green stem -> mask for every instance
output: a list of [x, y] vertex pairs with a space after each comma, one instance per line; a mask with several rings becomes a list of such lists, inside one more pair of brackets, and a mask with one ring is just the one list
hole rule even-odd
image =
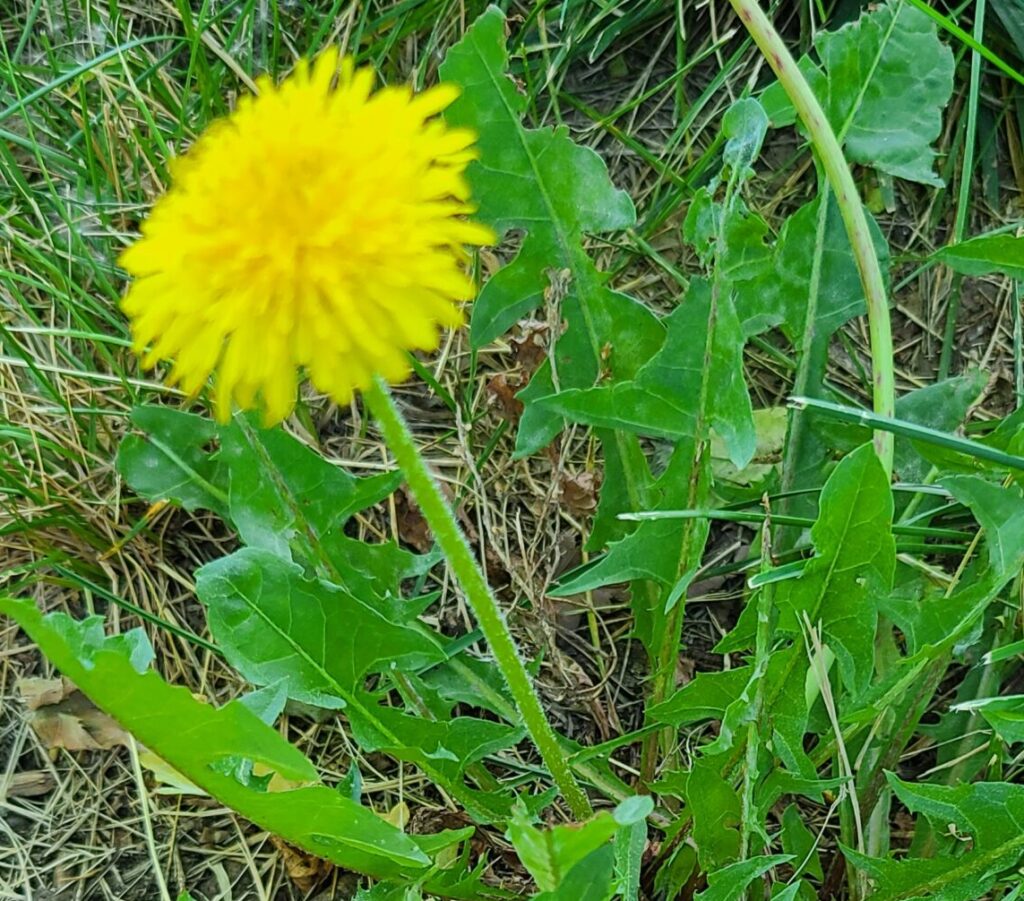
[[[741, 830], [740, 859], [747, 859], [752, 837], [756, 836], [758, 824], [755, 807], [755, 791], [759, 776], [759, 760], [761, 748], [761, 738], [765, 729], [765, 682], [773, 643], [772, 615], [774, 607], [774, 586], [770, 583], [764, 585], [757, 594], [757, 622], [755, 636], [755, 660], [750, 682], [754, 685], [753, 716], [748, 726], [745, 760], [741, 793]], [[761, 572], [766, 573], [771, 565], [771, 518], [763, 524], [761, 531]], [[771, 512], [766, 495], [764, 499], [765, 514], [770, 517]]]
[[[777, 76], [807, 130], [836, 197], [851, 244], [866, 298], [871, 350], [874, 411], [883, 416], [893, 416], [895, 412], [895, 382], [893, 345], [885, 282], [856, 185], [837, 138], [819, 102], [781, 38], [755, 0], [729, 0]], [[891, 474], [893, 457], [893, 436], [884, 432], [876, 432], [874, 436], [875, 448], [886, 472]]]
[[378, 379], [364, 393], [364, 397], [401, 469], [426, 521], [431, 528], [453, 574], [462, 588], [484, 636], [506, 681], [524, 724], [566, 802], [577, 819], [585, 819], [593, 813], [589, 801], [579, 786], [551, 727], [499, 607], [452, 512], [418, 450], [407, 426], [384, 383]]
[[[970, 195], [974, 165], [974, 158], [977, 128], [978, 101], [981, 75], [981, 54], [975, 50], [972, 54], [970, 84], [967, 103], [966, 134], [964, 139], [963, 162], [961, 171], [956, 214], [950, 244], [962, 242], [965, 233], [971, 201]], [[953, 278], [947, 307], [942, 349], [939, 363], [938, 380], [946, 379], [950, 372], [962, 291], [962, 276], [958, 272]], [[984, 31], [986, 0], [976, 0], [974, 16], [974, 39], [980, 44]]]

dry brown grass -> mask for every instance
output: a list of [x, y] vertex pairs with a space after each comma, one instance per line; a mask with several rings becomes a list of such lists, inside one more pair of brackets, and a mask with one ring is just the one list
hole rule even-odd
[[[132, 397], [169, 397], [168, 391], [145, 381], [121, 347], [103, 359], [67, 331], [76, 324], [53, 291], [9, 280], [32, 275], [33, 252], [80, 274], [80, 254], [99, 242], [114, 246], [109, 220], [84, 239], [70, 255], [58, 231], [39, 233], [23, 226], [34, 219], [25, 199], [10, 191], [12, 216], [0, 215], [0, 323], [0, 419], [20, 432], [0, 436], [4, 480], [0, 487], [0, 587], [31, 597], [46, 610], [105, 614], [114, 630], [145, 627], [164, 677], [220, 704], [247, 687], [215, 654], [137, 617], [109, 596], [188, 632], [204, 633], [202, 610], [192, 594], [194, 568], [232, 548], [233, 537], [215, 517], [147, 507], [124, 494], [113, 463]], [[610, 589], [557, 602], [545, 595], [551, 580], [579, 561], [600, 460], [586, 430], [571, 428], [553, 448], [528, 460], [513, 460], [510, 427], [483, 461], [480, 455], [506, 414], [501, 380], [514, 385], [520, 373], [511, 341], [498, 342], [474, 362], [464, 333], [452, 336], [430, 367], [452, 395], [464, 399], [465, 421], [453, 422], [449, 411], [419, 382], [403, 387], [397, 395], [427, 455], [460, 503], [461, 518], [526, 650], [545, 654], [539, 682], [557, 727], [586, 744], [607, 740], [641, 723], [643, 663], [630, 643], [626, 591]], [[11, 623], [0, 625], [0, 899], [149, 899], [161, 896], [152, 860], [159, 861], [172, 895], [186, 886], [198, 899], [348, 898], [353, 878], [334, 870], [316, 889], [302, 890], [287, 869], [298, 867], [264, 834], [211, 801], [168, 792], [150, 774], [140, 786], [129, 748], [73, 752], [45, 748], [29, 726], [17, 680], [53, 671]], [[688, 37], [691, 55], [716, 47], [685, 81], [691, 103], [719, 74], [727, 72], [682, 139], [670, 145], [677, 114], [671, 83], [613, 124], [661, 160], [662, 174], [616, 136], [561, 101], [558, 108], [579, 139], [596, 147], [641, 208], [711, 148], [721, 112], [762, 69], [752, 52], [726, 68], [736, 26], [726, 3], [699, 4]], [[353, 749], [338, 721], [292, 710], [281, 725], [328, 777], [341, 777], [358, 758], [368, 802], [381, 811], [431, 824], [459, 817], [417, 772]], [[590, 64], [581, 58], [557, 73], [557, 84], [588, 106], [606, 111], [641, 95], [673, 71], [675, 48], [667, 14]], [[991, 278], [967, 285], [957, 337], [957, 369], [973, 363], [993, 374], [977, 416], [1003, 415], [1014, 401], [1013, 293], [1007, 281]], [[900, 390], [932, 380], [950, 288], [949, 275], [934, 268], [911, 281], [895, 299]], [[363, 435], [360, 410], [339, 410], [312, 398], [316, 436], [298, 432], [356, 473], [386, 468], [389, 455], [372, 430]], [[896, 211], [881, 218], [895, 253], [922, 254], [944, 239], [952, 200], [912, 188], [899, 191]], [[768, 217], [780, 216], [806, 199], [808, 166], [782, 168], [797, 150], [791, 132], [772, 133], [764, 173], [750, 202]], [[626, 242], [599, 250], [606, 264], [617, 268], [616, 284], [662, 310], [672, 306], [680, 287], [661, 261]], [[682, 678], [697, 667], [736, 614], [729, 583], [714, 582], [692, 606]], [[999, 162], [1000, 196], [1018, 199], [992, 210], [980, 195], [972, 212], [971, 231], [980, 231], [1019, 215], [1024, 174], [1019, 146], [1003, 138]], [[837, 345], [830, 377], [849, 392], [862, 397], [868, 357], [865, 325], [857, 321]], [[398, 495], [359, 523], [365, 534], [416, 545], [425, 539], [418, 517]], [[445, 21], [425, 23], [395, 50], [398, 68], [411, 68], [420, 58], [417, 42], [451, 43], [466, 22], [465, 9], [444, 3]], [[747, 369], [758, 407], [780, 403], [790, 378], [775, 357], [752, 347]], [[685, 200], [671, 208], [650, 243], [661, 259], [686, 272], [694, 266], [678, 239]], [[459, 593], [441, 581], [442, 600], [431, 614], [451, 634], [471, 628], [471, 618]], [[117, 172], [133, 129], [112, 96], [104, 128], [116, 146], [110, 171]], [[128, 11], [143, 29], [178, 28], [157, 3]], [[501, 835], [481, 838], [504, 877], [513, 880]], [[16, 147], [24, 175], [32, 186], [61, 173], [45, 171]], [[743, 537], [736, 530], [719, 532], [711, 557], [733, 554]], [[3, 32], [10, 53], [31, 3], [23, 2]], [[536, 98], [543, 120], [555, 121], [556, 89]], [[962, 99], [956, 98], [940, 149], [950, 148]], [[627, 780], [637, 764], [630, 748], [615, 760]], [[608, 66], [627, 65], [631, 78], [607, 78]], [[1010, 111], [1001, 123], [1006, 134], [1020, 134]]]

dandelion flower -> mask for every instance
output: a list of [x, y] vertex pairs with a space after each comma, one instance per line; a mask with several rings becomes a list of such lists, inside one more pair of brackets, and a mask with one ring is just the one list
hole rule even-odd
[[171, 168], [172, 187], [156, 204], [142, 228], [142, 238], [124, 252], [119, 262], [135, 278], [121, 305], [131, 320], [134, 343], [147, 369], [162, 360], [174, 360], [168, 380], [194, 395], [215, 372], [214, 406], [218, 419], [227, 420], [233, 403], [245, 409], [260, 408], [267, 425], [284, 419], [293, 407], [298, 379], [303, 371], [317, 388], [343, 404], [378, 375], [394, 383], [408, 375], [408, 350], [437, 348], [440, 328], [462, 324], [461, 302], [472, 298], [475, 285], [465, 272], [465, 246], [493, 243], [491, 230], [464, 217], [472, 212], [464, 169], [475, 156], [471, 131], [446, 127], [436, 116], [458, 95], [455, 87], [443, 84], [416, 95], [407, 87], [386, 87], [373, 93], [373, 72], [358, 69], [332, 49], [311, 64], [301, 61], [293, 75], [277, 86], [264, 76], [257, 96], [243, 98], [233, 114], [213, 124]]

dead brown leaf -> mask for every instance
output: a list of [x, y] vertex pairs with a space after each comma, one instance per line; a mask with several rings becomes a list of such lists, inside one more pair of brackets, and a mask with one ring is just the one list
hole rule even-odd
[[570, 512], [576, 515], [589, 515], [595, 511], [598, 503], [598, 490], [600, 486], [600, 476], [594, 471], [585, 471], [574, 475], [566, 473], [562, 473], [559, 480], [561, 501]]
[[547, 357], [548, 353], [549, 336], [551, 329], [549, 323], [536, 319], [524, 319], [517, 324], [511, 339], [511, 344], [516, 364], [529, 376], [536, 370]]
[[0, 789], [0, 797], [36, 797], [47, 794], [55, 788], [56, 780], [50, 772], [43, 770], [34, 770], [14, 773], [11, 777]]
[[334, 871], [334, 865], [328, 861], [291, 846], [279, 837], [270, 835], [271, 841], [277, 849], [285, 866], [286, 871], [293, 882], [302, 892], [310, 892], [317, 888]]
[[503, 373], [499, 373], [491, 378], [487, 383], [486, 390], [500, 416], [512, 424], [518, 423], [525, 405], [515, 395], [521, 386], [518, 382], [514, 383], [509, 381], [508, 377]]
[[61, 748], [71, 751], [96, 750], [107, 750], [118, 745], [127, 745], [130, 737], [115, 720], [100, 710], [68, 680], [27, 679], [19, 681], [19, 690], [29, 709], [34, 711], [28, 721], [44, 746], [50, 750]]
[[[434, 542], [433, 535], [414, 498], [404, 485], [395, 495], [396, 518], [400, 540], [410, 545], [421, 553], [427, 553], [433, 548]], [[475, 523], [463, 504], [459, 505], [455, 512], [470, 544], [475, 544], [478, 539], [478, 531]], [[454, 494], [447, 483], [440, 481], [439, 486], [444, 497], [450, 506], [454, 506]]]
[[64, 678], [55, 678], [27, 677], [17, 680], [17, 687], [22, 699], [30, 710], [35, 710], [41, 707], [57, 704], [77, 689], [70, 681]]
[[395, 495], [396, 514], [399, 537], [401, 541], [413, 547], [420, 553], [428, 553], [433, 546], [433, 538], [429, 527], [418, 506], [404, 485]]

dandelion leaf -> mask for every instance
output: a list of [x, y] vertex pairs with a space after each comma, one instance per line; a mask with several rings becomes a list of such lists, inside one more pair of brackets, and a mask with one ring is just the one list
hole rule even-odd
[[450, 50], [440, 70], [441, 79], [458, 83], [463, 93], [445, 112], [448, 124], [473, 128], [477, 132], [480, 157], [467, 172], [479, 208], [476, 217], [503, 235], [512, 229], [524, 229], [527, 234], [517, 258], [488, 281], [474, 305], [471, 338], [477, 347], [499, 336], [542, 299], [549, 267], [575, 269], [580, 263], [578, 252], [584, 234], [624, 228], [634, 224], [635, 212], [627, 194], [612, 187], [603, 162], [592, 150], [574, 144], [565, 128], [526, 129], [519, 123], [528, 101], [506, 73], [508, 62], [504, 15], [493, 6], [478, 18], [462, 40]]
[[[853, 22], [833, 31], [821, 31], [814, 42], [820, 67], [806, 57], [798, 63], [818, 97], [849, 161], [874, 167], [892, 176], [941, 187], [943, 183], [934, 172], [935, 152], [931, 145], [940, 134], [943, 110], [953, 93], [953, 53], [938, 39], [937, 26], [929, 16], [909, 3], [892, 0], [872, 7]], [[792, 123], [796, 116], [777, 83], [767, 89], [763, 100], [772, 113], [773, 125]]]
[[139, 647], [139, 633], [110, 638], [104, 636], [102, 619], [94, 616], [80, 622], [58, 612], [44, 617], [32, 602], [0, 599], [0, 611], [16, 620], [53, 663], [102, 709], [132, 732], [141, 743], [200, 788], [265, 829], [312, 854], [327, 858], [342, 867], [381, 877], [422, 874], [430, 864], [430, 859], [413, 840], [372, 812], [324, 785], [314, 784], [283, 792], [269, 792], [241, 783], [224, 764], [245, 758], [297, 783], [318, 783], [317, 772], [309, 760], [238, 700], [219, 708], [196, 699], [187, 688], [169, 685], [155, 672], [140, 668], [130, 649]]
[[216, 424], [208, 419], [171, 408], [156, 406], [139, 406], [132, 411], [131, 421], [142, 433], [126, 436], [120, 445], [117, 461], [118, 472], [135, 491], [152, 502], [170, 501], [188, 510], [205, 509], [226, 515], [228, 471], [210, 450], [218, 432]]
[[1024, 278], [1024, 236], [1005, 234], [981, 235], [956, 244], [945, 247], [935, 253], [933, 257], [949, 266], [959, 273], [970, 276], [981, 276], [997, 272], [1019, 280]]
[[467, 717], [438, 721], [403, 714], [401, 710], [384, 706], [363, 687], [367, 674], [419, 669], [446, 661], [445, 639], [414, 623], [404, 624], [372, 598], [365, 601], [323, 580], [306, 578], [300, 567], [263, 549], [247, 548], [202, 567], [197, 574], [197, 593], [207, 609], [210, 631], [234, 668], [256, 686], [285, 682], [290, 697], [315, 706], [343, 710], [359, 743], [368, 751], [381, 750], [419, 765], [438, 784], [443, 786], [480, 820], [496, 819], [507, 813], [509, 801], [497, 793], [487, 795], [464, 784], [461, 777], [466, 765], [491, 751], [514, 743], [520, 736], [519, 730], [486, 720]]
[[[574, 869], [594, 852], [602, 848], [611, 851], [610, 841], [622, 829], [644, 822], [645, 817], [653, 811], [653, 803], [648, 796], [627, 798], [612, 811], [602, 811], [583, 824], [559, 825], [544, 830], [533, 825], [532, 819], [523, 806], [516, 807], [510, 822], [508, 835], [521, 861], [543, 892], [558, 892], [566, 882], [574, 886], [580, 876], [572, 877]], [[560, 893], [551, 897], [601, 897], [601, 894], [576, 896]], [[607, 885], [610, 889], [611, 865], [609, 861]]]
[[776, 586], [775, 601], [779, 610], [779, 630], [799, 636], [805, 614], [813, 626], [822, 623], [823, 639], [837, 655], [840, 673], [847, 688], [855, 692], [865, 689], [873, 668], [873, 648], [879, 601], [891, 589], [895, 565], [895, 544], [892, 534], [893, 501], [889, 481], [871, 445], [865, 445], [843, 459], [826, 484], [821, 495], [821, 512], [811, 531], [815, 553], [799, 578], [783, 581]]
[[[892, 534], [893, 499], [889, 483], [871, 445], [865, 445], [842, 459], [823, 489], [820, 513], [811, 531], [815, 553], [798, 577], [775, 584], [773, 601], [778, 613], [777, 636], [790, 636], [792, 643], [771, 653], [763, 679], [766, 715], [771, 724], [775, 754], [795, 773], [808, 777], [815, 772], [804, 750], [804, 737], [809, 725], [807, 686], [809, 660], [803, 637], [808, 622], [822, 631], [822, 643], [835, 652], [841, 683], [854, 694], [866, 691], [873, 669], [873, 648], [879, 610], [891, 589], [895, 566], [895, 544]], [[749, 720], [749, 693], [752, 687], [745, 678], [719, 676], [709, 697], [722, 713], [724, 739], [718, 744], [727, 746], [738, 725]], [[758, 600], [753, 596], [734, 630], [716, 647], [716, 652], [727, 653], [754, 646], [754, 623], [750, 612]], [[687, 686], [663, 704], [659, 714], [670, 721], [700, 704], [698, 691]], [[724, 697], [725, 691], [735, 692], [732, 698]]]
[[445, 112], [448, 123], [475, 129], [481, 158], [466, 170], [481, 219], [503, 236], [513, 229], [525, 233], [517, 255], [486, 282], [474, 304], [471, 322], [471, 340], [477, 348], [495, 339], [532, 310], [545, 305], [556, 306], [555, 321], [564, 324], [564, 334], [550, 336], [554, 346], [545, 365], [534, 376], [534, 382], [520, 395], [526, 406], [518, 436], [517, 453], [523, 457], [550, 442], [562, 427], [561, 417], [533, 405], [534, 399], [564, 388], [591, 386], [598, 378], [625, 378], [659, 346], [664, 333], [653, 314], [640, 304], [609, 289], [582, 246], [585, 235], [627, 228], [635, 222], [635, 211], [628, 194], [613, 187], [603, 162], [593, 150], [574, 144], [565, 128], [526, 129], [521, 123], [527, 100], [508, 75], [503, 13], [491, 6], [449, 52], [439, 71], [442, 78], [460, 85], [463, 94]]
[[791, 855], [763, 855], [732, 863], [709, 874], [708, 879], [708, 888], [695, 896], [695, 901], [742, 901], [747, 895], [748, 888], [758, 879], [774, 867], [787, 863], [793, 859]]
[[143, 406], [133, 409], [132, 420], [142, 433], [124, 438], [118, 456], [118, 470], [133, 489], [149, 501], [170, 500], [191, 509], [210, 509], [232, 522], [244, 543], [328, 572], [333, 580], [360, 594], [397, 595], [400, 580], [422, 569], [423, 561], [391, 544], [369, 545], [347, 537], [343, 528], [351, 516], [390, 495], [402, 479], [397, 471], [357, 479], [281, 429], [261, 430], [239, 419], [225, 425], [165, 407]]
[[926, 897], [935, 901], [970, 901], [984, 897], [1004, 875], [1015, 886], [1020, 878], [1016, 871], [1024, 857], [1024, 787], [1004, 782], [986, 782], [953, 786], [905, 782], [888, 773], [888, 782], [898, 800], [909, 810], [928, 819], [940, 835], [955, 833], [956, 839], [946, 853], [927, 857], [873, 858], [848, 848], [842, 849], [847, 859], [870, 876], [875, 886], [871, 897], [880, 901], [893, 901]]
[[313, 705], [338, 708], [345, 707], [345, 699], [368, 673], [394, 669], [413, 669], [446, 659], [441, 643], [422, 630], [389, 621], [376, 605], [362, 601], [331, 583], [304, 577], [301, 567], [260, 548], [245, 548], [203, 566], [196, 574], [196, 592], [206, 608], [211, 633], [237, 669], [252, 683], [266, 686], [285, 679], [290, 697]]

